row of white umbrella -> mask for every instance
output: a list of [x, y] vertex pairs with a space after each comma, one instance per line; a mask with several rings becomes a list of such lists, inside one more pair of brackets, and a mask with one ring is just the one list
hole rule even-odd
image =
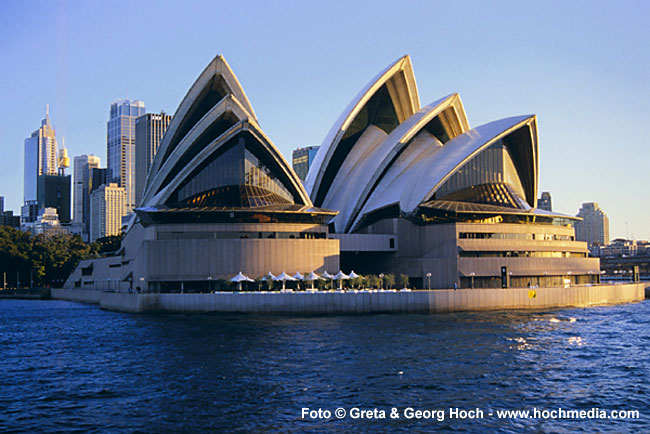
[[[342, 289], [342, 281], [362, 277], [353, 271], [348, 275], [340, 271], [335, 275], [331, 275], [326, 271], [320, 276], [312, 271], [312, 272], [305, 276], [298, 272], [293, 276], [288, 275], [283, 271], [280, 275], [276, 276], [269, 272], [263, 279], [271, 279], [274, 281], [282, 281], [283, 286], [282, 288], [284, 291], [285, 287], [286, 281], [311, 281], [313, 290], [314, 286], [313, 282], [320, 279], [339, 280], [339, 289]], [[241, 286], [242, 282], [254, 282], [254, 280], [246, 276], [241, 271], [230, 280], [239, 284], [239, 289], [241, 292]]]

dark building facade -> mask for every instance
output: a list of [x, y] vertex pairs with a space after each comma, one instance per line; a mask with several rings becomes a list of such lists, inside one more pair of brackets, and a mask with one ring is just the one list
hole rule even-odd
[[141, 200], [148, 172], [150, 168], [161, 140], [171, 120], [171, 116], [163, 112], [159, 114], [149, 113], [137, 118], [135, 122], [135, 156], [136, 160], [135, 165], [135, 195], [136, 205], [139, 205]]
[[56, 208], [61, 223], [69, 223], [71, 219], [70, 205], [71, 201], [71, 175], [40, 175], [38, 178], [38, 198], [37, 200], [39, 209], [49, 207]]
[[102, 185], [106, 185], [109, 183], [110, 175], [109, 169], [105, 168], [92, 168], [91, 173], [89, 184], [90, 184], [89, 189], [89, 194], [91, 193]]
[[307, 146], [309, 147], [299, 148], [293, 150], [292, 155], [292, 167], [300, 179], [304, 182], [307, 176], [310, 167], [314, 160], [320, 146]]

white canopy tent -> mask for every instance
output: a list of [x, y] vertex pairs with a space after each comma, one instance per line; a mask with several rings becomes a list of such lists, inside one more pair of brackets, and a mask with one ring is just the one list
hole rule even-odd
[[284, 290], [286, 289], [285, 286], [287, 280], [290, 281], [296, 281], [297, 279], [287, 274], [284, 271], [273, 280], [278, 281], [282, 281], [282, 285], [283, 285], [282, 289]]
[[230, 279], [233, 283], [234, 282], [238, 283], [238, 290], [241, 291], [242, 289], [242, 282], [254, 282], [254, 280], [246, 276], [240, 271], [237, 275]]
[[339, 271], [334, 277], [333, 275], [333, 279], [338, 280], [339, 280], [339, 289], [342, 289], [342, 281], [350, 279], [350, 277], [341, 271]]
[[[321, 276], [324, 279], [329, 279], [331, 281], [333, 278], [333, 276], [326, 271], [325, 270]], [[330, 286], [331, 288], [331, 285]]]
[[310, 273], [305, 277], [304, 278], [305, 281], [312, 281], [311, 290], [314, 290], [314, 283], [312, 283], [316, 280], [322, 280], [323, 278], [312, 271], [311, 273]]

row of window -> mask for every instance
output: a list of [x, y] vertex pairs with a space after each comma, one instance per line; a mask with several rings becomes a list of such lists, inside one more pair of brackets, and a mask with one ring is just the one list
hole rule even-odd
[[463, 232], [459, 233], [459, 239], [510, 239], [533, 240], [556, 241], [574, 241], [576, 237], [568, 235], [546, 234], [516, 233], [493, 233], [471, 232]]
[[543, 251], [459, 251], [459, 257], [477, 258], [502, 257], [519, 257], [542, 258], [562, 258], [577, 257], [582, 258], [586, 257], [586, 253], [576, 252]]
[[204, 239], [326, 239], [326, 232], [256, 232], [242, 231], [220, 232], [214, 232], [203, 231], [199, 232], [160, 232], [156, 235], [158, 240]]

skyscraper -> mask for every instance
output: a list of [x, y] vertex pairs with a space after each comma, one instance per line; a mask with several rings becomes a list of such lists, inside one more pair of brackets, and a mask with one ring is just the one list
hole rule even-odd
[[585, 241], [591, 244], [605, 245], [609, 244], [609, 219], [602, 209], [599, 208], [598, 203], [583, 203], [577, 215], [584, 220], [574, 223], [576, 238], [579, 241]]
[[294, 149], [292, 155], [292, 167], [300, 179], [304, 182], [306, 178], [308, 172], [311, 165], [314, 160], [320, 146], [309, 146], [307, 147]]
[[38, 177], [38, 193], [37, 200], [39, 212], [44, 208], [53, 208], [57, 211], [59, 219], [61, 223], [69, 223], [71, 215], [70, 210], [71, 175], [49, 175], [45, 174]]
[[550, 192], [542, 192], [540, 199], [538, 201], [538, 209], [544, 210], [553, 212], [552, 211], [552, 200]]
[[125, 99], [112, 103], [110, 109], [110, 117], [107, 123], [107, 167], [110, 173], [111, 181], [116, 183], [126, 191], [125, 213], [131, 212], [135, 205], [135, 120], [145, 114], [145, 106], [143, 101]]
[[91, 171], [89, 194], [92, 194], [92, 192], [101, 186], [110, 183], [109, 169], [105, 168], [92, 168]]
[[92, 169], [100, 167], [100, 158], [93, 155], [82, 155], [74, 158], [74, 221], [78, 223], [83, 223], [85, 233], [89, 233], [90, 215], [90, 193]]
[[57, 169], [56, 161], [57, 151], [57, 143], [55, 134], [55, 130], [50, 123], [48, 106], [46, 113], [46, 117], [42, 120], [40, 128], [33, 132], [29, 138], [25, 139], [24, 144], [24, 202], [37, 200], [38, 192], [38, 177], [41, 175], [57, 175]]
[[126, 194], [124, 188], [120, 187], [115, 183], [101, 185], [90, 194], [91, 200], [90, 241], [92, 242], [100, 238], [111, 235], [119, 235], [121, 231], [121, 217], [126, 213], [124, 209], [125, 205]]
[[148, 113], [136, 119], [135, 126], [136, 183], [135, 194], [135, 203], [137, 207], [140, 204], [148, 172], [161, 140], [171, 120], [171, 116], [163, 112], [159, 114]]

